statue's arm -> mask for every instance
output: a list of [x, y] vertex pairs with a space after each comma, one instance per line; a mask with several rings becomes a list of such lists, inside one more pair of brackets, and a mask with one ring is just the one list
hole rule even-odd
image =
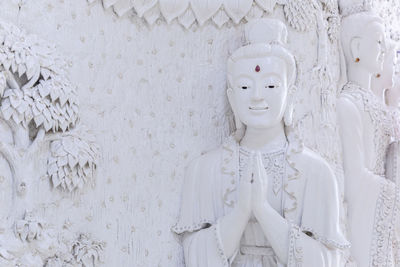
[[347, 200], [351, 199], [360, 194], [359, 193], [360, 187], [368, 188], [370, 187], [379, 186], [380, 182], [383, 178], [373, 174], [373, 173], [366, 168], [364, 156], [365, 152], [364, 143], [364, 138], [363, 134], [364, 128], [360, 112], [354, 103], [346, 97], [339, 97], [337, 104], [338, 122], [340, 135], [342, 143], [344, 172], [345, 178], [345, 195]]
[[336, 259], [337, 250], [328, 248], [325, 245], [304, 233], [298, 226], [289, 222], [268, 205], [265, 204], [262, 211], [255, 212], [256, 217], [262, 228], [264, 234], [270, 243], [280, 262], [288, 267], [297, 266], [296, 264], [302, 261], [303, 266], [319, 266], [323, 267], [328, 266], [334, 266], [327, 263], [337, 260]]
[[[212, 165], [218, 164], [214, 157], [209, 157], [205, 156], [193, 162], [186, 170], [180, 219], [178, 225], [174, 230], [179, 234], [183, 233], [183, 244], [185, 255], [186, 267], [212, 267], [225, 266], [230, 262], [232, 262], [239, 248], [241, 238], [250, 217], [251, 205], [251, 182], [241, 178], [238, 195], [238, 199], [233, 209], [228, 214], [223, 214], [223, 207], [219, 207], [215, 202], [222, 201], [221, 188], [219, 173], [214, 173]], [[196, 218], [209, 219], [203, 225], [189, 229], [184, 227], [188, 225], [194, 225], [191, 218]], [[214, 214], [205, 216], [204, 214]]]
[[[363, 266], [369, 264], [370, 255], [378, 245], [374, 240], [378, 235], [381, 219], [380, 214], [376, 210], [382, 198], [394, 199], [395, 198], [386, 191], [386, 185], [388, 181], [383, 177], [376, 175], [368, 169], [365, 164], [364, 155], [366, 152], [364, 145], [364, 132], [365, 130], [360, 111], [354, 103], [346, 97], [339, 97], [337, 104], [338, 122], [340, 135], [342, 143], [344, 173], [345, 199], [347, 206], [348, 219], [347, 223], [349, 230], [349, 238], [352, 244], [351, 252], [353, 257], [357, 259], [357, 264]], [[364, 256], [369, 254], [369, 257]]]
[[253, 186], [253, 208], [254, 214], [268, 240], [281, 263], [289, 267], [296, 266], [300, 261], [305, 266], [336, 266], [334, 263], [338, 262], [339, 258], [338, 249], [348, 245], [339, 229], [339, 200], [338, 189], [335, 178], [328, 165], [318, 159], [304, 156], [302, 160], [305, 168], [313, 169], [303, 177], [308, 177], [305, 188], [304, 197], [297, 208], [302, 211], [302, 216], [301, 225], [297, 225], [285, 218], [269, 205], [267, 199], [263, 199], [267, 185], [262, 182], [268, 179], [259, 178], [266, 175], [263, 169], [259, 168], [261, 170], [260, 175], [256, 175], [255, 182]]
[[242, 214], [238, 214], [234, 209], [231, 213], [219, 219], [217, 223], [206, 228], [190, 233], [185, 233], [183, 239], [184, 254], [186, 267], [214, 267], [227, 266], [233, 262], [239, 247], [240, 239], [247, 224], [247, 219], [244, 219]]

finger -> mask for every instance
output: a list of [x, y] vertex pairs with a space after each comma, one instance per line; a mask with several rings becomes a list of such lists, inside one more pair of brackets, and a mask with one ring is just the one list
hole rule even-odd
[[256, 163], [257, 165], [256, 159], [256, 155], [257, 157], [256, 153], [252, 152], [251, 159], [252, 169], [252, 173], [251, 182], [253, 185], [255, 178], [255, 177], [257, 174], [257, 170]]
[[260, 171], [259, 158], [257, 154], [255, 157], [254, 171], [253, 182], [253, 184], [256, 186], [261, 186]]
[[247, 163], [247, 165], [243, 174], [242, 181], [242, 182], [247, 183], [251, 183], [252, 178], [253, 174], [253, 163], [251, 157], [250, 158]]
[[261, 154], [259, 154], [257, 158], [257, 162], [258, 168], [260, 179], [264, 181], [267, 175], [265, 168], [263, 163]]

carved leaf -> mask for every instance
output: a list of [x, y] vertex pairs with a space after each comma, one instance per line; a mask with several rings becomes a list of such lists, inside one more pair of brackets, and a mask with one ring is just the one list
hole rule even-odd
[[316, 20], [315, 15], [319, 8], [319, 4], [314, 0], [288, 0], [287, 4], [284, 7], [284, 13], [287, 20], [290, 25], [294, 28], [299, 31], [307, 31], [315, 24]]
[[202, 25], [209, 19], [221, 8], [223, 1], [224, 0], [191, 0], [190, 3], [193, 11], [196, 17], [199, 24], [200, 25]]
[[159, 0], [159, 4], [161, 12], [166, 20], [168, 24], [174, 19], [184, 13], [188, 6], [189, 2], [188, 0]]
[[119, 0], [113, 7], [114, 11], [118, 16], [122, 16], [131, 9], [132, 9], [134, 5], [132, 0]]
[[[61, 140], [56, 140], [51, 143], [50, 148], [51, 152], [48, 161], [48, 174], [52, 179], [54, 187], [60, 187], [69, 191], [73, 191], [78, 188], [82, 188], [88, 181], [92, 180], [94, 173], [93, 171], [96, 167], [96, 160], [98, 152], [98, 147], [92, 140], [93, 140], [88, 132], [80, 132], [79, 136], [86, 136], [85, 140], [75, 135], [70, 134], [63, 136]], [[92, 170], [87, 170], [88, 166], [92, 166]]]
[[183, 25], [186, 29], [189, 29], [193, 23], [194, 23], [196, 19], [194, 14], [191, 8], [190, 7], [180, 16], [179, 16], [178, 20], [182, 26]]
[[252, 6], [253, 2], [253, 0], [224, 0], [224, 5], [226, 13], [231, 17], [235, 24], [238, 24], [243, 17], [249, 12]]
[[142, 17], [146, 11], [150, 10], [153, 7], [157, 4], [157, 0], [133, 0], [133, 5], [139, 17]]
[[277, 4], [277, 0], [255, 0], [255, 2], [267, 12], [270, 13], [272, 13], [276, 4]]
[[221, 9], [214, 15], [212, 19], [215, 24], [220, 28], [226, 23], [230, 20], [229, 16], [227, 15], [225, 11]]
[[108, 8], [116, 3], [118, 0], [103, 0], [103, 6], [106, 8]]
[[153, 25], [157, 20], [160, 17], [161, 13], [158, 5], [156, 5], [148, 11], [143, 15], [145, 19], [149, 25]]

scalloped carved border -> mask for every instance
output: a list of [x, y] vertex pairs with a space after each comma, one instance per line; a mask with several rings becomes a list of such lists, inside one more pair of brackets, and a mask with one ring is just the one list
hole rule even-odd
[[154, 24], [161, 16], [165, 19], [167, 23], [171, 23], [173, 20], [177, 19], [179, 23], [187, 29], [191, 27], [196, 22], [201, 26], [208, 21], [212, 21], [217, 27], [221, 27], [231, 20], [235, 24], [239, 24], [242, 19], [250, 20], [251, 19], [259, 18], [265, 13], [269, 14], [273, 12], [277, 4], [283, 5], [287, 4], [287, 0], [88, 0], [89, 4], [98, 1], [102, 1], [104, 8], [112, 8], [118, 16], [122, 16], [128, 12], [133, 11], [141, 18], [151, 25]]

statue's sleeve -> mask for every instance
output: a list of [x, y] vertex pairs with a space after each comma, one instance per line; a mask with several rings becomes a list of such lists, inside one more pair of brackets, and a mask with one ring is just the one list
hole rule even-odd
[[[398, 188], [393, 182], [383, 177], [376, 175], [366, 168], [364, 158], [365, 151], [364, 144], [364, 127], [361, 115], [356, 105], [347, 97], [341, 97], [338, 102], [338, 115], [339, 129], [342, 142], [345, 180], [345, 196], [348, 203], [348, 209], [349, 219], [348, 223], [352, 248], [352, 253], [354, 258], [364, 262], [357, 264], [364, 265], [368, 265], [370, 261], [380, 260], [378, 258], [386, 258], [385, 254], [390, 250], [387, 246], [390, 242], [389, 238], [392, 234], [394, 219], [396, 213], [398, 200]], [[370, 259], [364, 256], [367, 250], [370, 255]]]
[[230, 266], [227, 257], [225, 256], [220, 237], [219, 225], [218, 223], [209, 227], [195, 232], [189, 233], [185, 233], [183, 237], [183, 243], [185, 263], [185, 267], [223, 267]]
[[179, 235], [182, 239], [186, 267], [220, 267], [229, 266], [229, 261], [224, 254], [220, 235], [218, 219], [223, 216], [223, 201], [221, 193], [221, 185], [220, 175], [221, 171], [220, 158], [218, 151], [214, 151], [202, 156], [191, 163], [186, 170], [182, 196], [180, 213], [177, 224], [171, 230]]
[[[386, 163], [386, 177], [391, 181], [396, 184], [398, 189], [400, 185], [400, 141], [396, 140], [390, 144], [387, 152]], [[393, 239], [394, 260], [395, 264], [400, 265], [400, 211], [399, 213], [400, 205], [400, 198], [398, 193], [397, 198], [397, 203], [394, 204], [397, 205], [397, 213], [394, 219], [395, 224], [394, 231]]]
[[299, 267], [318, 266], [323, 267], [340, 266], [341, 255], [338, 249], [334, 248], [330, 248], [306, 234], [300, 227], [292, 223], [290, 227], [289, 239], [289, 243], [288, 260], [287, 267]]
[[300, 207], [302, 211], [301, 216], [300, 225], [290, 223], [288, 262], [288, 267], [296, 266], [319, 266], [323, 267], [340, 266], [341, 259], [343, 250], [349, 248], [350, 244], [344, 236], [340, 226], [340, 200], [339, 191], [336, 179], [330, 167], [323, 159], [318, 157], [312, 168], [307, 174], [303, 200]]

